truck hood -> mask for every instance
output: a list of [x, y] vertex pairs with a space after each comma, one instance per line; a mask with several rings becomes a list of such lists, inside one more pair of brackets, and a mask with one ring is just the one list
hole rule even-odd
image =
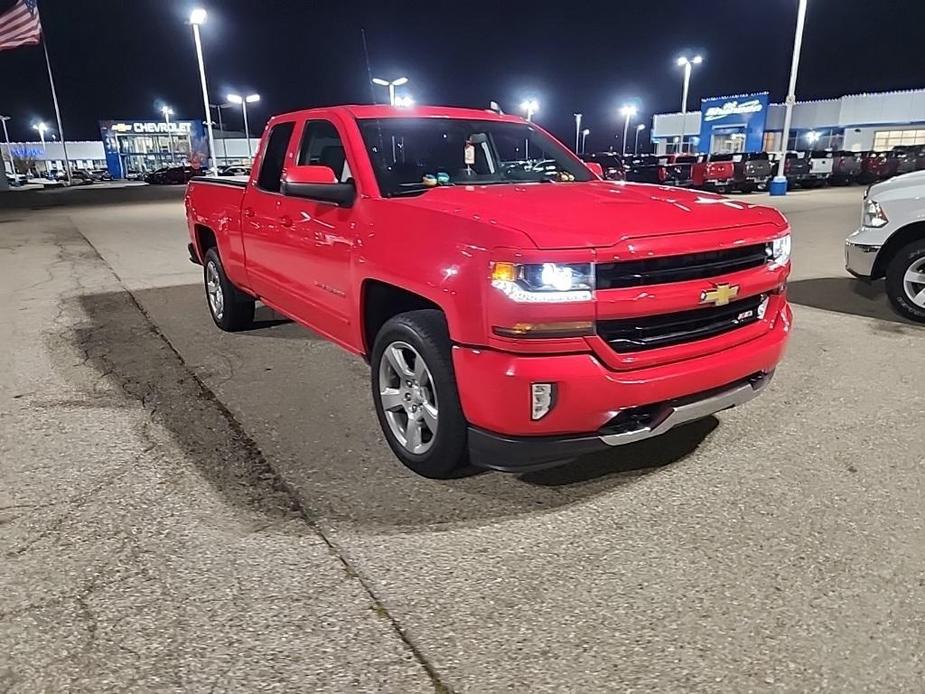
[[892, 198], [901, 198], [925, 194], [925, 171], [919, 171], [901, 175], [878, 184], [872, 186], [869, 193], [869, 197], [873, 199], [881, 199], [885, 194]]
[[607, 247], [628, 239], [770, 223], [782, 227], [786, 223], [776, 210], [711, 194], [653, 185], [603, 181], [584, 183], [544, 183], [517, 185], [452, 186], [436, 188], [413, 198], [394, 198], [393, 202], [413, 208], [429, 210], [517, 230], [528, 236], [539, 249], [551, 249]]

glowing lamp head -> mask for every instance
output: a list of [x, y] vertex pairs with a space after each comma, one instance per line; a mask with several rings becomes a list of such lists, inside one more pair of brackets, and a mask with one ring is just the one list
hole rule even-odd
[[201, 25], [205, 23], [207, 19], [207, 13], [205, 9], [201, 8], [196, 8], [192, 10], [189, 18], [190, 24], [195, 25]]

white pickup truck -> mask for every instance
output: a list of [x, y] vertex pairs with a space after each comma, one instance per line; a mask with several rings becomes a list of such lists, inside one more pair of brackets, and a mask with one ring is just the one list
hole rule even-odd
[[872, 186], [868, 189], [863, 202], [861, 225], [846, 241], [846, 267], [851, 274], [863, 279], [886, 279], [886, 290], [891, 303], [900, 314], [914, 321], [925, 323], [925, 170], [903, 175]]

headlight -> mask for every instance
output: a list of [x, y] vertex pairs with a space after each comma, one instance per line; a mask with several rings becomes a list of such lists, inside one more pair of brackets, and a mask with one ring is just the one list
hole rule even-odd
[[774, 264], [782, 266], [788, 263], [790, 259], [792, 244], [791, 237], [789, 234], [772, 241], [768, 246], [768, 251], [770, 258]]
[[889, 221], [880, 204], [873, 200], [866, 200], [864, 204], [864, 209], [862, 222], [862, 226], [876, 228], [884, 227]]
[[590, 263], [574, 264], [547, 263], [537, 264], [519, 264], [503, 262], [492, 263], [492, 286], [502, 291], [514, 301], [522, 303], [545, 302], [578, 302], [591, 300], [594, 287], [593, 267]]

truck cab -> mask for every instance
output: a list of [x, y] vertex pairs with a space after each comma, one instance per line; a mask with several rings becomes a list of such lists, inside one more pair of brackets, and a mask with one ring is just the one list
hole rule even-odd
[[537, 124], [490, 111], [433, 107], [346, 106], [286, 113], [269, 120], [249, 179], [201, 176], [190, 183], [186, 197], [190, 257], [202, 265], [206, 302], [215, 325], [230, 332], [250, 328], [258, 300], [369, 362], [372, 400], [386, 442], [404, 465], [427, 477], [448, 477], [470, 463], [490, 469], [520, 471], [560, 464], [593, 451], [612, 450], [750, 400], [766, 388], [783, 353], [793, 321], [786, 295], [790, 250], [789, 225], [777, 211], [700, 192], [603, 180]]

